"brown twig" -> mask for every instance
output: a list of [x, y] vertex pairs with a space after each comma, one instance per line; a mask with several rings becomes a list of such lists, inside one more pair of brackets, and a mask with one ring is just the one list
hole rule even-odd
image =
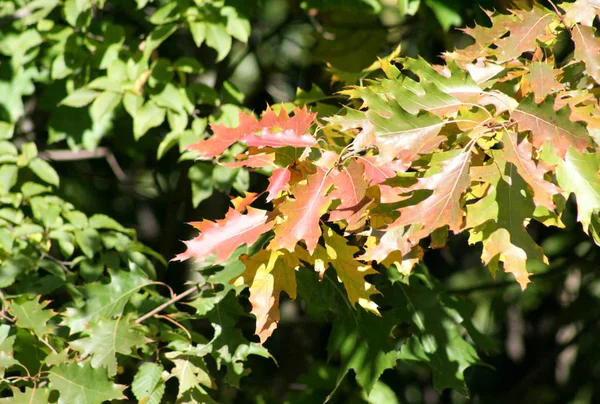
[[100, 158], [105, 158], [116, 177], [121, 181], [127, 180], [127, 176], [118, 163], [112, 151], [105, 147], [100, 147], [94, 151], [89, 151], [83, 150], [79, 151], [63, 150], [48, 150], [39, 154], [39, 157], [43, 159], [57, 161], [76, 161]]
[[559, 10], [552, 0], [548, 0], [548, 1], [554, 10], [554, 11], [561, 21], [562, 23], [569, 32], [571, 31], [571, 29], [566, 22], [563, 15]]
[[147, 319], [156, 315], [169, 306], [181, 300], [187, 296], [195, 292], [199, 289], [199, 285], [197, 285], [179, 294], [174, 296], [166, 302], [160, 305], [151, 311], [142, 316], [136, 320], [136, 324], [140, 324]]

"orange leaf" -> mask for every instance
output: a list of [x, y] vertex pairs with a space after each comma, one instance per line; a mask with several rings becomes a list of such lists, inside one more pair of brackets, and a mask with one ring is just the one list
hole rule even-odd
[[258, 121], [252, 114], [247, 114], [240, 111], [239, 116], [239, 125], [235, 128], [231, 128], [218, 124], [210, 125], [214, 134], [212, 138], [200, 141], [187, 147], [200, 153], [200, 158], [210, 158], [218, 156], [233, 144], [239, 141], [243, 142], [250, 146], [259, 146], [282, 147], [286, 146], [301, 147], [308, 147], [316, 145], [316, 139], [311, 135], [306, 133], [317, 114], [309, 114], [307, 109], [294, 108], [294, 116], [290, 117], [284, 109], [277, 115], [268, 107], [262, 119]]
[[332, 184], [331, 178], [324, 169], [319, 168], [316, 173], [308, 176], [306, 183], [298, 183], [290, 189], [295, 199], [286, 200], [278, 206], [281, 213], [286, 216], [283, 222], [274, 227], [275, 235], [273, 244], [277, 249], [282, 248], [292, 251], [298, 241], [305, 240], [308, 251], [312, 253], [316, 247], [321, 233], [319, 222], [321, 216], [326, 213], [333, 198], [327, 192]]
[[272, 201], [285, 187], [291, 179], [291, 171], [287, 168], [279, 168], [273, 171], [272, 175], [269, 179], [269, 185], [267, 188], [268, 196], [266, 200], [268, 202]]
[[517, 145], [517, 134], [505, 132], [503, 137], [504, 147], [503, 151], [505, 159], [515, 165], [519, 174], [533, 190], [533, 198], [536, 205], [543, 206], [553, 211], [555, 206], [552, 200], [553, 196], [562, 192], [556, 185], [544, 179], [544, 175], [547, 170], [536, 164], [532, 159], [532, 146], [525, 138]]
[[270, 221], [266, 211], [248, 207], [248, 212], [244, 215], [232, 208], [231, 207], [224, 218], [215, 222], [206, 220], [201, 222], [197, 222], [189, 223], [195, 228], [200, 231], [200, 235], [189, 241], [184, 241], [187, 248], [185, 252], [177, 255], [173, 260], [176, 261], [182, 261], [193, 257], [198, 262], [203, 262], [214, 254], [216, 254], [216, 263], [222, 262], [228, 259], [237, 247], [241, 246], [242, 244], [251, 245], [264, 233], [272, 229], [274, 222]]

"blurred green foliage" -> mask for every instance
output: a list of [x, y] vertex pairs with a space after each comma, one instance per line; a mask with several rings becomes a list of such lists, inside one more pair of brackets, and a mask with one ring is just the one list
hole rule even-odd
[[[325, 282], [319, 299], [331, 299], [329, 308], [310, 304], [318, 281], [311, 273], [299, 271], [299, 301], [282, 301], [280, 327], [263, 348], [256, 341], [246, 299], [237, 300], [229, 280], [244, 269], [234, 259], [220, 271], [199, 271], [177, 264], [165, 265], [191, 233], [184, 220], [222, 217], [230, 201], [227, 195], [266, 188], [266, 177], [242, 168], [231, 169], [195, 160], [184, 147], [206, 136], [209, 123], [237, 124], [238, 110], [261, 111], [269, 103], [311, 104], [316, 110], [335, 111], [336, 92], [363, 79], [360, 72], [401, 45], [402, 54], [435, 60], [443, 50], [469, 43], [455, 28], [483, 20], [483, 8], [505, 10], [509, 1], [407, 0], [237, 0], [203, 1], [7, 0], [0, 3], [0, 311], [0, 402], [100, 402], [124, 397], [152, 402], [321, 402], [333, 392], [329, 402], [409, 403], [482, 402], [590, 403], [599, 401], [600, 358], [597, 352], [600, 285], [595, 273], [600, 252], [575, 223], [573, 204], [568, 204], [563, 230], [529, 229], [553, 261], [550, 269], [535, 275], [525, 294], [501, 273], [492, 281], [465, 239], [453, 238], [446, 248], [427, 255], [409, 292], [400, 281], [388, 286], [396, 317], [357, 326], [332, 283]], [[169, 289], [184, 291], [184, 282], [201, 280], [218, 287], [201, 291], [182, 311], [166, 310], [170, 321], [152, 318], [138, 328], [134, 320], [169, 299]], [[434, 335], [452, 361], [443, 361], [438, 373], [423, 364], [432, 360], [412, 336]], [[402, 342], [398, 365], [377, 379], [375, 369], [390, 358], [377, 356]], [[467, 392], [451, 365], [479, 355], [482, 365], [466, 369]], [[342, 312], [342, 322], [331, 325], [328, 309]], [[424, 329], [416, 329], [413, 315], [424, 317]], [[356, 333], [367, 333], [373, 341], [357, 340]], [[392, 329], [396, 340], [382, 338]], [[406, 312], [408, 302], [416, 307], [414, 313]], [[111, 335], [118, 335], [120, 344], [111, 343]], [[84, 386], [98, 392], [89, 396]]]

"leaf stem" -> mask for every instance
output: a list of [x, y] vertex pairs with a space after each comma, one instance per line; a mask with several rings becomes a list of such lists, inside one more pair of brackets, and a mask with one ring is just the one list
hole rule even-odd
[[179, 294], [174, 296], [166, 302], [160, 305], [151, 311], [142, 316], [136, 320], [136, 324], [140, 324], [147, 319], [154, 316], [159, 313], [170, 305], [175, 303], [190, 295], [198, 290], [200, 286], [196, 285], [195, 286]]

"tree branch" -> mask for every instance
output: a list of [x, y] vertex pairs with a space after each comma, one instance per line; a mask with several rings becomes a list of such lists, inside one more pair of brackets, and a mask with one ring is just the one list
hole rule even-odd
[[151, 311], [142, 316], [136, 320], [136, 324], [140, 324], [147, 319], [156, 315], [169, 306], [181, 300], [187, 296], [199, 290], [199, 286], [195, 284], [195, 286], [177, 295], [176, 295], [166, 302], [160, 305]]
[[89, 151], [83, 150], [79, 151], [63, 150], [48, 150], [39, 154], [39, 157], [46, 160], [59, 161], [76, 161], [100, 158], [105, 158], [116, 177], [121, 181], [127, 180], [127, 176], [120, 166], [111, 150], [105, 147], [100, 147], [94, 151]]

